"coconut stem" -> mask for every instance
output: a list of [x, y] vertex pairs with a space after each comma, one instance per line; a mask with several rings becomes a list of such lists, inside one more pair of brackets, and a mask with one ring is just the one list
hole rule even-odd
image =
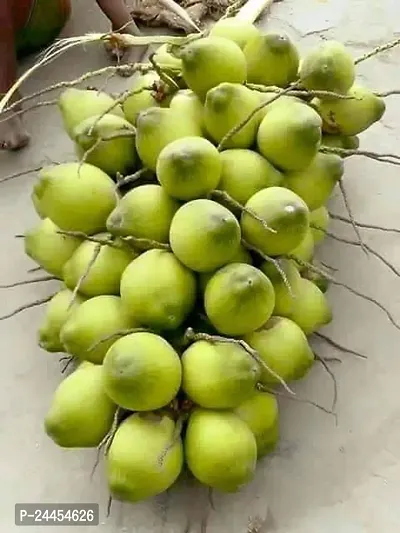
[[143, 178], [148, 178], [153, 177], [153, 174], [151, 170], [147, 168], [142, 168], [134, 173], [123, 177], [117, 181], [116, 186], [119, 190], [122, 186], [128, 185], [134, 183], [140, 179]]
[[226, 191], [220, 190], [214, 190], [210, 192], [210, 196], [223, 201], [227, 203], [231, 208], [236, 209], [247, 214], [257, 221], [262, 224], [263, 228], [275, 234], [278, 232], [275, 229], [271, 228], [263, 218], [259, 216], [252, 210], [244, 206], [229, 195]]
[[[45, 107], [54, 106], [52, 105], [57, 105], [58, 101], [57, 99], [53, 99], [55, 100], [51, 100], [38, 102], [31, 106], [21, 109], [14, 111], [13, 116], [18, 116], [23, 115], [29, 112], [38, 108]], [[9, 116], [8, 118], [7, 116], [1, 119], [0, 118], [0, 123], [5, 122], [9, 120]], [[1, 112], [0, 115], [1, 117]]]
[[314, 352], [314, 354], [315, 358], [319, 361], [329, 376], [332, 381], [333, 387], [332, 411], [335, 411], [337, 403], [338, 395], [338, 388], [337, 381], [335, 375], [327, 363], [325, 359]]
[[161, 469], [163, 467], [165, 459], [170, 451], [172, 450], [175, 445], [179, 440], [182, 432], [184, 422], [187, 418], [187, 414], [183, 415], [180, 415], [176, 421], [174, 431], [171, 440], [162, 452], [158, 458], [158, 465]]
[[73, 365], [73, 363], [75, 359], [73, 356], [67, 356], [60, 359], [60, 362], [64, 362], [64, 364], [61, 369], [61, 374], [64, 374], [67, 370], [72, 363]]
[[58, 230], [56, 232], [62, 235], [65, 235], [78, 238], [92, 242], [102, 245], [105, 245], [114, 247], [118, 247], [114, 240], [111, 237], [107, 238], [103, 238], [87, 235], [86, 233], [78, 231]]
[[332, 339], [328, 336], [324, 334], [315, 331], [314, 336], [323, 340], [328, 344], [334, 348], [344, 353], [347, 353], [353, 355], [357, 357], [365, 360], [369, 358], [365, 355], [361, 353], [351, 349], [347, 348], [340, 344], [336, 341]]
[[30, 174], [42, 170], [43, 166], [44, 165], [41, 165], [22, 171], [3, 177], [0, 179], [0, 183], [2, 183], [10, 180], [16, 178]]
[[166, 243], [162, 243], [151, 239], [143, 238], [139, 238], [132, 236], [125, 236], [120, 239], [136, 247], [147, 250], [154, 249], [158, 249], [162, 250], [171, 251], [170, 245]]
[[97, 453], [95, 462], [92, 469], [91, 476], [92, 479], [98, 465], [100, 461], [100, 454], [104, 447], [104, 455], [107, 455], [112, 443], [114, 437], [117, 431], [118, 427], [121, 422], [124, 415], [125, 410], [117, 405], [112, 424], [109, 431], [102, 440], [97, 447]]
[[396, 328], [400, 330], [400, 326], [395, 319], [388, 309], [382, 304], [374, 298], [364, 294], [351, 287], [351, 286], [345, 283], [338, 281], [328, 273], [312, 264], [302, 260], [292, 255], [287, 255], [286, 258], [293, 260], [302, 266], [314, 271], [323, 276], [327, 279], [333, 284], [344, 288], [353, 294], [373, 304], [384, 312], [389, 320]]
[[0, 289], [5, 289], [12, 288], [25, 285], [54, 280], [58, 280], [58, 278], [57, 277], [48, 275], [49, 276], [43, 276], [39, 278], [24, 280], [19, 281], [11, 283], [11, 284], [0, 285]]
[[[327, 230], [316, 224], [312, 223], [309, 227], [322, 231], [329, 237], [335, 240], [349, 245], [356, 246], [360, 247], [360, 243], [357, 241], [339, 236]], [[370, 246], [364, 242], [365, 249], [378, 259], [397, 276], [400, 277], [400, 271], [390, 262], [383, 256], [378, 252]]]
[[350, 204], [346, 190], [343, 181], [339, 179], [339, 187], [344, 201], [345, 207], [347, 211], [352, 225], [355, 233], [358, 239], [358, 243], [364, 253], [368, 256], [368, 250], [365, 245], [358, 227], [355, 222]]
[[[396, 228], [389, 228], [371, 224], [366, 224], [358, 221], [354, 221], [355, 223], [358, 227], [368, 229], [377, 230], [385, 232], [389, 232], [400, 233], [400, 229]], [[334, 220], [338, 220], [345, 223], [352, 224], [352, 222], [349, 218], [329, 212], [329, 216]]]
[[83, 283], [86, 279], [89, 274], [92, 267], [96, 261], [101, 251], [102, 244], [96, 244], [91, 258], [87, 265], [85, 270], [80, 277], [73, 291], [72, 296], [70, 302], [68, 306], [68, 312], [74, 304], [77, 297], [79, 291]]
[[242, 245], [247, 249], [257, 254], [264, 260], [274, 265], [281, 277], [291, 297], [294, 298], [296, 297], [291, 286], [286, 274], [280, 264], [278, 259], [272, 258], [266, 255], [257, 248], [246, 241], [242, 238]]
[[29, 273], [29, 274], [37, 272], [42, 270], [42, 267], [40, 266], [36, 266], [38, 267], [33, 267], [29, 269], [28, 269], [27, 273]]
[[387, 163], [395, 165], [400, 167], [400, 155], [388, 153], [379, 153], [371, 151], [362, 150], [356, 149], [348, 149], [333, 147], [321, 146], [319, 151], [323, 153], [331, 153], [345, 157], [358, 156], [363, 156], [379, 162]]
[[398, 38], [394, 40], [386, 43], [377, 47], [370, 51], [355, 59], [354, 63], [356, 65], [379, 54], [387, 51], [393, 48], [398, 46], [400, 43], [400, 38]]
[[218, 146], [218, 151], [223, 151], [231, 138], [235, 135], [242, 129], [263, 109], [269, 105], [274, 102], [282, 96], [286, 94], [297, 86], [299, 86], [299, 81], [295, 84], [290, 86], [285, 89], [283, 89], [277, 94], [269, 100], [265, 102], [263, 102], [252, 111], [247, 117], [234, 127], [223, 137]]
[[51, 295], [23, 305], [17, 308], [11, 312], [5, 315], [1, 316], [0, 317], [0, 321], [3, 320], [10, 318], [16, 315], [25, 310], [33, 308], [44, 304], [50, 301], [55, 294], [55, 293], [51, 294]]
[[144, 332], [148, 332], [153, 333], [153, 331], [147, 328], [132, 328], [128, 329], [123, 329], [103, 337], [98, 340], [89, 347], [86, 351], [88, 352], [92, 351], [100, 345], [105, 342], [109, 340], [116, 339], [133, 333]]
[[177, 92], [179, 90], [179, 86], [168, 74], [164, 72], [161, 66], [156, 62], [155, 57], [155, 52], [149, 56], [149, 60], [150, 62], [153, 66], [156, 73], [158, 74], [160, 78], [173, 92]]
[[286, 383], [281, 376], [280, 376], [263, 361], [258, 352], [243, 340], [239, 339], [229, 338], [217, 335], [211, 335], [201, 332], [195, 333], [192, 328], [188, 328], [185, 333], [184, 337], [189, 342], [193, 342], [203, 340], [212, 343], [225, 343], [238, 345], [247, 353], [265, 370], [273, 377], [279, 381], [279, 382], [289, 394], [293, 395], [295, 394], [292, 390]]
[[[291, 96], [310, 98], [316, 97], [321, 98], [341, 99], [345, 100], [356, 99], [356, 97], [330, 91], [316, 90], [309, 90], [302, 88], [296, 89], [292, 89], [285, 94]], [[261, 85], [261, 84], [246, 83], [245, 85], [250, 89], [258, 92], [265, 93], [276, 93], [278, 94], [283, 90], [277, 87]]]

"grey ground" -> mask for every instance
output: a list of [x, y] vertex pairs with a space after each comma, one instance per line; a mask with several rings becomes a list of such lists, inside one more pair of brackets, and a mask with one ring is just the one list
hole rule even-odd
[[[400, 370], [399, 333], [378, 309], [340, 288], [335, 288], [329, 292], [336, 318], [326, 331], [337, 340], [369, 356], [366, 362], [344, 354], [342, 364], [334, 366], [339, 385], [338, 424], [329, 416], [307, 405], [285, 401], [281, 403], [282, 441], [277, 454], [260, 465], [256, 479], [240, 494], [233, 496], [217, 495], [209, 520], [209, 533], [245, 533], [249, 518], [267, 518], [263, 532], [300, 533], [398, 533], [400, 526], [400, 398], [398, 383]], [[172, 492], [168, 503], [163, 499], [133, 507], [114, 505], [110, 519], [105, 518], [106, 491], [101, 466], [91, 482], [90, 473], [94, 459], [93, 452], [61, 451], [43, 433], [42, 420], [60, 377], [58, 360], [35, 347], [35, 333], [41, 318], [41, 309], [25, 311], [17, 317], [0, 323], [1, 382], [0, 395], [1, 426], [0, 499], [0, 530], [6, 532], [14, 531], [14, 503], [19, 502], [99, 502], [102, 510], [100, 530], [108, 533], [162, 531], [163, 511], [166, 519], [163, 532], [183, 533], [187, 515], [192, 514], [194, 532], [200, 532], [199, 518], [205, 495], [190, 487]], [[305, 49], [326, 37], [335, 37], [348, 44], [356, 56], [373, 47], [396, 37], [400, 31], [400, 13], [397, 0], [284, 0], [275, 5], [265, 27], [285, 29]], [[346, 184], [356, 216], [360, 220], [387, 226], [400, 226], [400, 182], [398, 168], [360, 158], [347, 161]], [[34, 223], [35, 217], [29, 198], [34, 174], [2, 184], [0, 197], [1, 245], [0, 281], [5, 283], [24, 278], [31, 263], [24, 257], [20, 242], [12, 237]], [[400, 319], [400, 280], [372, 257], [368, 259], [358, 248], [330, 241], [321, 248], [320, 256], [340, 270], [338, 277], [381, 301]], [[31, 146], [19, 154], [0, 154], [1, 175], [29, 168], [48, 160], [63, 161], [73, 155], [70, 143], [60, 128], [60, 121], [55, 109], [48, 108], [29, 113], [26, 122], [34, 138]], [[107, 59], [101, 47], [91, 46], [67, 54], [32, 77], [23, 88], [25, 95], [54, 81], [73, 78], [87, 70], [107, 65]], [[399, 152], [400, 106], [398, 97], [390, 97], [384, 120], [362, 136], [362, 148], [384, 152]], [[400, 49], [364, 63], [359, 70], [361, 81], [377, 89], [400, 88]], [[74, 6], [74, 15], [64, 33], [77, 34], [106, 28], [106, 21], [87, 0], [78, 0]], [[296, 388], [300, 395], [328, 405], [331, 400], [331, 382], [317, 364], [310, 376]], [[5, 290], [1, 294], [1, 313], [51, 292], [52, 287], [48, 284]], [[400, 267], [400, 241], [397, 235], [365, 230], [365, 240]], [[336, 213], [345, 213], [338, 194], [331, 204]], [[115, 89], [127, 86], [127, 80], [113, 79], [109, 86]], [[335, 223], [334, 230], [351, 237], [350, 229]], [[337, 355], [330, 348], [318, 347], [320, 354]], [[59, 530], [83, 532], [85, 528], [69, 526]], [[49, 530], [41, 525], [30, 528], [33, 533]]]

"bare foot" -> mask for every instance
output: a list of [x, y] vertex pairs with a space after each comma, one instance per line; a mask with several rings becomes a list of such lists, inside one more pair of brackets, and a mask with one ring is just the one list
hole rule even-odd
[[[4, 150], [15, 151], [24, 148], [30, 142], [30, 136], [23, 125], [21, 117], [13, 114], [11, 114], [10, 118], [4, 122], [0, 122], [0, 150]], [[0, 115], [0, 120], [4, 120], [7, 115]]]

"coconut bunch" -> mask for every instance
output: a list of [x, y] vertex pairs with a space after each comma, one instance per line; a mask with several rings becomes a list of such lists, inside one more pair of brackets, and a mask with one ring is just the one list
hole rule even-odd
[[134, 502], [152, 497], [172, 487], [185, 467], [203, 485], [226, 492], [235, 492], [253, 479], [258, 460], [273, 451], [279, 439], [279, 414], [276, 394], [307, 375], [316, 360], [308, 338], [333, 319], [326, 293], [329, 277], [314, 261], [315, 248], [323, 239], [330, 219], [326, 205], [344, 175], [344, 157], [358, 147], [358, 135], [382, 117], [385, 107], [383, 100], [356, 82], [354, 60], [342, 44], [328, 40], [301, 58], [295, 44], [284, 34], [262, 33], [253, 25], [233, 18], [218, 22], [207, 35], [180, 46], [163, 46], [154, 54], [154, 69], [136, 78], [130, 91], [117, 99], [97, 90], [65, 89], [58, 102], [64, 128], [76, 147], [77, 161], [42, 168], [32, 193], [32, 202], [41, 220], [24, 235], [25, 251], [40, 267], [61, 281], [60, 289], [48, 303], [38, 335], [40, 347], [49, 352], [62, 352], [73, 358], [78, 367], [60, 383], [45, 419], [45, 430], [58, 446], [70, 448], [101, 447], [106, 443], [106, 478], [112, 498]]

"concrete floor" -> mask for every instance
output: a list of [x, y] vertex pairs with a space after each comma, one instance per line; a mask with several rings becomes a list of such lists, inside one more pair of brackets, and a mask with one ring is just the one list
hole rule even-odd
[[[263, 532], [298, 533], [398, 533], [400, 529], [400, 397], [397, 386], [400, 369], [399, 334], [379, 309], [338, 287], [329, 291], [336, 318], [326, 331], [339, 342], [368, 355], [367, 362], [343, 354], [343, 363], [334, 367], [339, 386], [338, 421], [307, 405], [281, 401], [282, 441], [277, 453], [259, 466], [256, 480], [236, 496], [217, 495], [209, 520], [209, 533], [244, 533], [250, 517], [267, 518]], [[101, 507], [101, 530], [106, 533], [159, 531], [183, 533], [187, 515], [194, 512], [192, 532], [200, 532], [199, 518], [205, 494], [193, 488], [182, 487], [171, 494], [169, 501], [164, 498], [138, 506], [114, 505], [110, 519], [105, 517], [107, 495], [101, 466], [91, 481], [90, 474], [94, 459], [93, 452], [61, 451], [43, 434], [42, 421], [60, 376], [57, 358], [43, 352], [34, 343], [42, 312], [39, 308], [0, 323], [0, 352], [3, 358], [0, 393], [0, 457], [0, 531], [14, 532], [14, 503], [19, 502], [98, 502]], [[400, 12], [396, 0], [284, 0], [274, 6], [265, 27], [283, 29], [297, 41], [302, 51], [329, 36], [345, 42], [357, 57], [367, 50], [396, 37], [400, 31]], [[398, 168], [361, 158], [346, 161], [346, 184], [356, 218], [369, 223], [400, 227], [399, 199], [400, 184]], [[29, 198], [34, 178], [32, 174], [2, 184], [0, 199], [1, 243], [3, 258], [0, 263], [0, 281], [4, 283], [26, 278], [26, 270], [32, 266], [23, 253], [21, 242], [12, 237], [34, 223], [35, 217]], [[338, 278], [374, 297], [387, 306], [400, 322], [400, 280], [374, 258], [367, 258], [359, 249], [329, 240], [323, 246], [319, 255], [339, 270]], [[30, 147], [18, 154], [0, 154], [1, 176], [31, 168], [47, 160], [64, 161], [72, 156], [71, 144], [60, 128], [60, 120], [54, 107], [28, 113], [26, 120], [33, 137]], [[33, 76], [23, 87], [25, 95], [56, 81], [74, 78], [88, 70], [107, 65], [107, 59], [101, 47], [92, 46], [67, 54]], [[397, 96], [387, 98], [387, 111], [383, 120], [362, 136], [362, 148], [383, 152], [400, 152], [400, 104]], [[361, 64], [359, 70], [359, 80], [378, 90], [400, 88], [399, 49]], [[65, 31], [66, 35], [106, 29], [106, 21], [90, 2], [79, 0], [74, 4], [74, 15]], [[317, 365], [310, 376], [296, 388], [300, 395], [328, 405], [331, 400], [331, 383], [321, 367]], [[50, 284], [3, 290], [0, 302], [2, 314], [25, 302], [39, 298], [51, 292]], [[364, 231], [365, 240], [400, 268], [400, 242], [396, 234]], [[128, 80], [114, 79], [109, 82], [110, 89], [121, 89], [129, 84]], [[339, 195], [331, 203], [336, 213], [345, 213]], [[334, 223], [333, 230], [351, 236], [350, 229]], [[320, 346], [319, 354], [337, 355], [331, 348]], [[46, 530], [43, 526], [33, 526], [30, 531], [37, 533]], [[74, 527], [72, 531], [86, 531], [84, 527]]]

